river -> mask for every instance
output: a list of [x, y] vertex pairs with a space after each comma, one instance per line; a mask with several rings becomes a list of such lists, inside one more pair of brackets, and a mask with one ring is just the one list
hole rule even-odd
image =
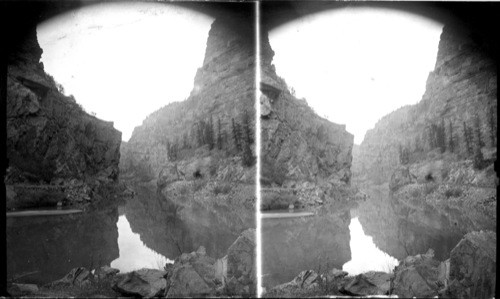
[[208, 208], [196, 203], [181, 207], [171, 202], [147, 187], [135, 187], [136, 197], [102, 210], [72, 214], [33, 215], [24, 217], [7, 217], [7, 279], [27, 283], [44, 284], [61, 278], [73, 268], [82, 266], [91, 269], [106, 265], [118, 268], [122, 273], [146, 267], [158, 269], [171, 262], [183, 252], [191, 252], [204, 245], [209, 256], [220, 258], [226, 254], [228, 248], [245, 229], [255, 225], [253, 219], [254, 211], [248, 211], [249, 218], [231, 213], [231, 209], [225, 206]]
[[408, 256], [426, 252], [431, 247], [435, 252], [435, 257], [441, 261], [447, 259], [451, 251], [465, 234], [457, 228], [450, 219], [445, 218], [431, 207], [424, 204], [412, 207], [403, 205], [389, 195], [388, 189], [374, 187], [363, 191], [370, 196], [366, 201], [347, 203], [334, 202], [321, 208], [313, 216], [295, 213], [295, 217], [264, 217], [262, 222], [263, 286], [269, 288], [290, 281], [302, 271], [311, 269], [321, 273], [334, 267], [345, 271], [352, 275], [370, 271], [381, 271], [390, 273], [398, 261]]

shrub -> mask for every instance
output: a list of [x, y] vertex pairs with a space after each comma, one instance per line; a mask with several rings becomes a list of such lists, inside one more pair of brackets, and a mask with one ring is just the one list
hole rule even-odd
[[296, 206], [300, 204], [300, 202], [296, 196], [289, 194], [263, 193], [261, 200], [261, 210], [273, 210], [288, 209], [289, 205], [293, 204]]
[[426, 183], [424, 187], [424, 191], [425, 195], [427, 195], [434, 192], [438, 187], [438, 184], [434, 183]]
[[207, 181], [199, 179], [201, 180], [197, 180], [193, 181], [193, 186], [192, 184], [193, 192], [196, 192], [200, 190], [206, 185], [206, 182]]
[[270, 159], [264, 158], [261, 164], [262, 165], [261, 176], [261, 184], [270, 186], [273, 182], [279, 186], [282, 186], [286, 178], [287, 171], [283, 164], [276, 163]]
[[416, 188], [415, 188], [411, 190], [410, 193], [413, 198], [417, 198], [421, 196], [421, 192], [420, 189]]
[[455, 197], [460, 197], [463, 193], [462, 189], [455, 187], [456, 188], [447, 189], [445, 192], [445, 194], [446, 198]]
[[222, 194], [226, 194], [230, 193], [231, 189], [232, 189], [230, 184], [226, 183], [219, 183], [215, 186], [214, 186], [213, 190], [212, 190], [215, 195]]

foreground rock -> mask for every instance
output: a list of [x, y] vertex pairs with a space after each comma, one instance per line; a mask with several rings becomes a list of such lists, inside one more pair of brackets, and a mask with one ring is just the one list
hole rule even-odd
[[256, 257], [256, 250], [255, 229], [248, 229], [242, 233], [242, 235], [229, 247], [227, 257], [227, 287], [229, 294], [236, 295], [255, 295], [256, 285], [256, 271], [255, 267]]
[[441, 263], [434, 259], [434, 253], [431, 249], [425, 254], [421, 254], [414, 256], [409, 256], [396, 267], [394, 271], [394, 277], [391, 281], [391, 288], [392, 294], [395, 294], [401, 297], [432, 297], [437, 296], [440, 289], [446, 285], [442, 275], [440, 275]]
[[165, 271], [150, 269], [143, 269], [135, 271], [117, 277], [118, 281], [113, 285], [113, 289], [123, 295], [128, 296], [137, 296], [149, 298], [153, 297], [162, 296], [166, 288], [166, 281], [164, 277], [166, 273]]
[[165, 294], [166, 297], [208, 296], [213, 296], [216, 292], [216, 288], [222, 287], [222, 281], [216, 279], [216, 271], [215, 266], [216, 260], [206, 255], [205, 248], [201, 246], [196, 252], [188, 253], [184, 253], [174, 261], [174, 265], [168, 266], [168, 270], [166, 275], [167, 283]]
[[456, 298], [490, 298], [495, 296], [496, 284], [496, 233], [489, 231], [483, 231], [479, 232], [473, 232], [466, 235], [452, 251], [450, 257], [450, 286], [443, 295]]
[[388, 273], [371, 271], [369, 272], [357, 275], [353, 278], [347, 283], [341, 287], [340, 292], [343, 294], [354, 296], [384, 295], [389, 294], [390, 288], [390, 280], [393, 275]]
[[206, 255], [205, 247], [201, 247], [195, 252], [189, 253], [185, 253], [176, 259], [173, 265], [167, 265], [167, 287], [165, 293], [165, 297], [202, 296], [229, 295], [252, 296], [256, 294], [255, 259], [255, 229], [248, 229], [229, 247], [227, 256], [219, 260], [213, 258]]
[[319, 292], [321, 278], [319, 274], [313, 270], [304, 270], [296, 277], [292, 281], [277, 286], [268, 291], [263, 295], [266, 297], [298, 297], [310, 295], [312, 293]]

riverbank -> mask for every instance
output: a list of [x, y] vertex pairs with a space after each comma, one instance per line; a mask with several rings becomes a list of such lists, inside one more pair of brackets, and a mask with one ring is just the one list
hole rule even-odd
[[83, 267], [74, 268], [67, 275], [60, 279], [44, 285], [27, 284], [17, 283], [15, 279], [8, 281], [8, 291], [11, 296], [42, 297], [90, 297], [97, 298], [127, 296], [152, 297], [159, 296], [172, 297], [195, 296], [255, 296], [256, 292], [255, 261], [255, 229], [248, 229], [241, 234], [227, 250], [227, 254], [222, 259], [215, 259], [207, 255], [203, 245], [193, 252], [181, 254], [172, 264], [167, 263], [162, 269], [151, 269], [145, 268], [121, 274], [118, 270], [105, 266], [90, 270]]
[[128, 187], [126, 182], [102, 182], [98, 180], [90, 180], [86, 181], [74, 179], [66, 180], [56, 180], [50, 184], [6, 184], [6, 208], [8, 212], [23, 210], [60, 208], [65, 209], [75, 209], [85, 211], [95, 207], [100, 208], [123, 198], [133, 196], [134, 192]]
[[392, 273], [378, 272], [372, 271], [353, 276], [349, 276], [347, 272], [332, 268], [319, 273], [313, 270], [303, 271], [291, 281], [274, 287], [263, 294], [264, 297], [287, 297], [338, 296], [377, 296], [382, 295], [392, 297], [433, 297], [462, 298], [466, 297], [483, 298], [490, 298], [495, 295], [496, 271], [496, 233], [489, 231], [481, 231], [467, 234], [452, 251], [449, 258], [441, 263], [434, 258], [434, 252], [431, 248], [427, 253], [407, 257], [394, 268]]

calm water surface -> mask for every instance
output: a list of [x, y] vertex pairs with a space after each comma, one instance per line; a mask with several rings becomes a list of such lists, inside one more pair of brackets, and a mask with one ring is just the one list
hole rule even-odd
[[254, 225], [252, 210], [247, 213], [250, 217], [232, 214], [230, 207], [213, 207], [209, 209], [196, 204], [188, 207], [179, 207], [147, 188], [138, 188], [136, 197], [125, 204], [99, 211], [76, 214], [48, 216], [7, 217], [7, 274], [9, 280], [14, 279], [19, 282], [43, 284], [62, 278], [73, 268], [82, 266], [93, 269], [99, 266], [108, 265], [126, 272], [145, 267], [150, 268], [162, 268], [166, 263], [171, 262], [182, 253], [194, 251], [200, 246], [205, 246], [207, 254], [215, 258], [221, 258], [243, 230]]
[[286, 218], [266, 218], [262, 219], [263, 287], [268, 288], [290, 281], [302, 271], [310, 269], [320, 272], [333, 268], [341, 269], [353, 275], [369, 271], [391, 272], [400, 260], [408, 256], [427, 252], [429, 248], [433, 249], [438, 260], [448, 259], [450, 252], [462, 238], [464, 232], [459, 231], [452, 221], [426, 205], [411, 207], [405, 206], [392, 199], [386, 191], [371, 190], [364, 192], [370, 195], [370, 200], [349, 205], [324, 206], [315, 216]]

